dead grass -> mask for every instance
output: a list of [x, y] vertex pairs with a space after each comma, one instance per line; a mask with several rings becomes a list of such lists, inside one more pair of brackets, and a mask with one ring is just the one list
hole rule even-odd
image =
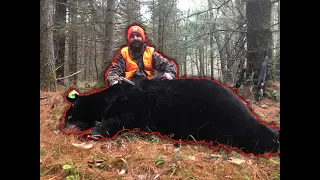
[[[57, 92], [40, 92], [40, 97], [49, 97], [40, 101], [40, 180], [59, 179], [156, 179], [230, 179], [251, 179], [249, 180], [262, 179], [271, 180], [280, 179], [280, 157], [275, 157], [267, 158], [261, 157], [254, 159], [249, 157], [245, 157], [236, 152], [227, 150], [221, 148], [217, 151], [202, 145], [181, 145], [178, 151], [174, 147], [172, 142], [151, 135], [145, 136], [129, 133], [124, 133], [119, 136], [113, 141], [89, 141], [94, 147], [87, 149], [73, 146], [72, 143], [82, 143], [73, 135], [67, 135], [57, 129], [58, 122], [68, 104], [64, 101], [63, 96], [66, 91], [62, 89]], [[280, 107], [276, 101], [268, 99], [264, 99], [258, 104], [251, 105], [257, 114], [264, 115], [259, 118], [264, 121], [269, 122], [273, 121], [278, 125], [280, 124], [279, 111]], [[237, 164], [230, 162], [230, 158], [236, 158], [242, 160], [246, 160], [241, 164]]]

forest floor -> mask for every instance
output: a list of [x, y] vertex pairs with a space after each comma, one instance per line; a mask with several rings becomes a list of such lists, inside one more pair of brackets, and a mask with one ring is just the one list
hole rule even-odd
[[[68, 105], [64, 100], [63, 96], [68, 90], [61, 88], [56, 92], [44, 92], [40, 91], [40, 97], [45, 98], [40, 100], [40, 179], [114, 179], [118, 180], [123, 179], [129, 180], [134, 179], [140, 180], [145, 179], [151, 180], [168, 179], [238, 179], [245, 180], [266, 179], [271, 180], [280, 179], [280, 156], [262, 157], [255, 158], [243, 156], [237, 152], [228, 150], [221, 148], [216, 151], [209, 147], [202, 145], [181, 145], [178, 151], [174, 147], [173, 142], [150, 135], [143, 137], [130, 133], [125, 133], [120, 135], [115, 139], [111, 141], [91, 141], [84, 143], [78, 140], [75, 135], [69, 135], [65, 134], [57, 128], [59, 121]], [[251, 107], [261, 120], [268, 123], [272, 123], [280, 127], [280, 102], [272, 98], [264, 98], [256, 104], [250, 104]], [[280, 83], [273, 83], [270, 90], [280, 92]], [[247, 90], [244, 94], [245, 99], [251, 99], [250, 95]]]

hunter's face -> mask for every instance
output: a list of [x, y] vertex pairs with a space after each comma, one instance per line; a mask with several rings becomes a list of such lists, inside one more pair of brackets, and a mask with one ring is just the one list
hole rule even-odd
[[135, 47], [139, 47], [143, 42], [142, 36], [138, 33], [135, 32], [131, 34], [130, 37], [130, 44]]

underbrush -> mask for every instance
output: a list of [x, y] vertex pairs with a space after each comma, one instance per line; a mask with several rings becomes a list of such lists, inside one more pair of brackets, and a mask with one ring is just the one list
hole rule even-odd
[[[120, 179], [227, 179], [280, 179], [280, 157], [276, 156], [268, 158], [262, 157], [256, 158], [244, 156], [235, 151], [231, 151], [223, 148], [216, 150], [204, 145], [195, 145], [175, 143], [155, 135], [141, 135], [137, 133], [126, 132], [121, 134], [113, 140], [81, 142], [74, 134], [67, 135], [58, 129], [58, 125], [68, 104], [64, 101], [63, 96], [66, 90], [62, 89], [58, 92], [52, 93], [47, 93], [41, 92], [41, 96], [49, 98], [40, 101], [40, 179]], [[83, 143], [90, 146], [78, 146]], [[84, 91], [91, 91], [87, 89], [81, 89]]]

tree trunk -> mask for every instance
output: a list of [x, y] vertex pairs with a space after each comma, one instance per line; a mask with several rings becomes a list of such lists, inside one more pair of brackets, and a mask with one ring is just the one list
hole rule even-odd
[[155, 0], [152, 0], [152, 8], [153, 6], [152, 13], [152, 43], [153, 45], [156, 41], [156, 27], [155, 29], [156, 21], [156, 11]]
[[[213, 30], [215, 29], [211, 28], [210, 29], [209, 39], [210, 51], [210, 57], [211, 73], [211, 78], [214, 79], [214, 63], [213, 48]], [[211, 10], [209, 12], [209, 17], [210, 21], [213, 21], [214, 20], [213, 15], [213, 10]], [[208, 0], [208, 5], [210, 10], [211, 8], [212, 8], [212, 4], [211, 0]]]
[[190, 62], [191, 72], [191, 76], [195, 75], [194, 74], [193, 72], [193, 68], [194, 66], [192, 64], [192, 54], [190, 54]]
[[213, 33], [215, 38], [219, 53], [220, 61], [221, 71], [220, 78], [219, 78], [221, 82], [224, 82], [224, 77], [226, 74], [226, 66], [225, 57], [224, 59], [225, 55], [223, 49], [223, 48], [220, 36], [222, 35], [217, 31], [217, 29], [215, 25], [213, 27], [214, 33]]
[[234, 16], [236, 16], [237, 23], [238, 29], [240, 32], [239, 33], [235, 33], [235, 39], [237, 39], [237, 41], [234, 46], [235, 47], [234, 58], [235, 62], [234, 66], [235, 76], [236, 77], [235, 82], [235, 87], [239, 88], [245, 79], [245, 63], [246, 59], [245, 58], [245, 54], [246, 54], [244, 46], [246, 42], [245, 43], [245, 38], [246, 34], [241, 32], [244, 32], [245, 30], [244, 26], [243, 26], [245, 22], [242, 15], [242, 12], [244, 12], [244, 2], [241, 0], [236, 0], [235, 3], [235, 9], [237, 9], [238, 10], [234, 12]]
[[99, 79], [98, 76], [99, 74], [97, 62], [97, 40], [95, 36], [94, 38], [94, 60], [95, 70], [96, 74], [95, 72], [96, 76], [96, 81], [100, 80]]
[[[228, 31], [225, 31], [225, 35], [224, 39], [225, 43], [225, 47], [226, 63], [227, 68], [226, 71], [226, 78], [225, 82], [232, 82], [232, 66], [234, 59], [231, 60], [231, 56], [230, 43], [229, 44], [230, 40], [230, 35]], [[227, 28], [228, 30], [228, 27]]]
[[103, 56], [100, 70], [99, 74], [98, 87], [105, 87], [106, 84], [105, 79], [105, 73], [106, 71], [109, 67], [110, 66], [115, 54], [114, 53], [114, 43], [115, 23], [115, 16], [116, 0], [107, 0], [107, 6], [105, 30], [105, 38], [104, 43]]
[[206, 46], [203, 46], [202, 49], [202, 53], [203, 55], [202, 56], [203, 60], [202, 63], [203, 61], [202, 66], [203, 71], [202, 69], [203, 75], [203, 77], [206, 77], [206, 71], [207, 73], [206, 66], [207, 68], [206, 58], [206, 54], [205, 56], [206, 52], [205, 54], [206, 50], [205, 52]]
[[88, 66], [88, 70], [86, 71], [85, 72], [86, 81], [87, 79], [89, 82], [93, 82], [92, 81], [91, 75], [93, 78], [93, 72], [92, 74], [93, 70], [91, 69], [93, 69], [92, 65], [93, 63], [92, 58], [94, 49], [93, 51], [93, 40], [91, 40], [95, 37], [90, 37], [90, 45], [88, 49], [89, 51]]
[[45, 91], [56, 91], [56, 82], [55, 67], [54, 54], [53, 31], [53, 13], [54, 7], [53, 0], [40, 0], [40, 90]]
[[211, 72], [211, 78], [214, 79], [214, 63], [213, 48], [213, 33], [210, 33], [210, 38], [209, 36], [210, 40], [210, 58]]
[[[69, 74], [75, 73], [77, 70], [78, 49], [78, 40], [77, 36], [78, 36], [76, 29], [77, 29], [77, 1], [74, 1], [69, 8], [70, 22], [71, 27], [69, 30], [69, 70]], [[74, 76], [69, 77], [70, 86], [76, 86], [77, 84], [78, 75], [74, 75]]]
[[85, 37], [85, 41], [83, 42], [84, 44], [84, 61], [83, 59], [84, 66], [83, 79], [86, 83], [87, 81], [87, 76], [90, 62], [89, 61], [91, 57], [90, 54], [92, 52], [88, 51], [90, 50], [91, 43], [90, 42], [90, 37]]
[[[276, 60], [275, 69], [275, 75], [279, 81], [280, 79], [279, 80], [280, 76], [280, 35], [277, 35], [277, 47], [275, 55], [275, 62]], [[277, 7], [277, 16], [278, 30], [280, 34], [280, 2], [279, 0]]]
[[207, 52], [208, 47], [209, 46], [205, 45], [205, 49], [204, 53], [205, 57], [205, 64], [204, 62], [205, 66], [205, 77], [209, 77], [208, 74], [209, 69], [208, 54], [207, 55], [208, 50]]
[[195, 65], [197, 72], [197, 76], [200, 77], [201, 76], [200, 69], [198, 61], [198, 50], [196, 47], [195, 52], [195, 59], [194, 63], [195, 61]]
[[[261, 66], [267, 54], [268, 47], [268, 43], [272, 43], [271, 39], [272, 35], [270, 30], [271, 16], [271, 5], [270, 0], [248, 0], [246, 6], [246, 15], [248, 23], [247, 32], [247, 77], [250, 77], [251, 73], [254, 73], [254, 85], [258, 77]], [[272, 51], [269, 51], [269, 57], [273, 57], [271, 55]]]
[[[84, 62], [85, 60], [85, 35], [81, 33], [79, 36], [80, 38], [80, 48], [81, 46], [80, 53], [82, 53], [78, 56], [80, 56], [79, 58], [80, 62], [79, 63], [79, 68], [77, 69], [80, 69], [84, 71], [85, 68], [86, 70], [86, 66]], [[82, 82], [84, 79], [84, 73], [82, 73], [82, 74], [78, 76], [78, 81]]]
[[204, 72], [203, 69], [204, 71], [203, 64], [203, 59], [204, 61], [203, 52], [203, 46], [199, 46], [198, 48], [199, 52], [199, 76], [200, 78], [204, 77]]
[[[182, 60], [183, 64], [183, 76], [187, 76], [187, 56], [188, 48], [186, 47], [185, 53], [183, 55], [184, 59]], [[185, 36], [185, 41], [187, 41], [188, 37], [189, 36]]]
[[[54, 38], [55, 44], [54, 42], [55, 48], [55, 53], [56, 57], [55, 61], [55, 65], [57, 69], [56, 72], [56, 77], [64, 77], [64, 66], [65, 58], [64, 60], [65, 52], [65, 38], [66, 40], [65, 32], [64, 27], [65, 29], [66, 19], [66, 6], [67, 0], [56, 0], [55, 22], [56, 25], [54, 33]], [[59, 80], [56, 82], [62, 85], [64, 84], [64, 80]]]
[[162, 35], [163, 37], [162, 31], [163, 33], [162, 28], [164, 19], [163, 21], [163, 13], [161, 13], [162, 5], [163, 7], [162, 2], [164, 0], [158, 0], [158, 10], [159, 8], [158, 15], [158, 41], [157, 39], [158, 43], [157, 42], [158, 46], [157, 48], [159, 52], [163, 52], [163, 43], [162, 45], [163, 41], [161, 40], [163, 40]]

